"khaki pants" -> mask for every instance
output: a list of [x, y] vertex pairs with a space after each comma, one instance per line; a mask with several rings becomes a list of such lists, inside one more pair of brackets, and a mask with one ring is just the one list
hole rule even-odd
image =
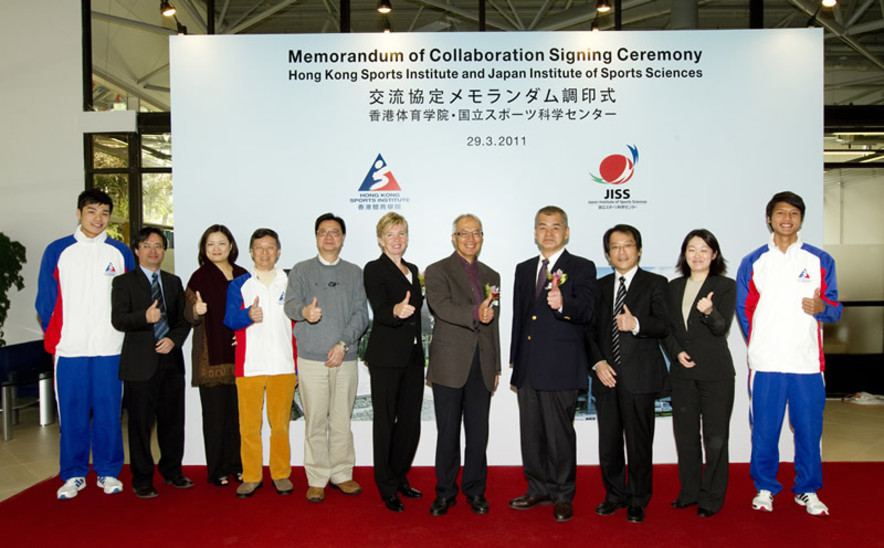
[[271, 430], [269, 463], [271, 478], [276, 480], [287, 478], [291, 475], [291, 453], [289, 437], [289, 419], [297, 378], [295, 374], [237, 377], [236, 382], [238, 399], [241, 442], [241, 456], [243, 468], [243, 481], [248, 482], [260, 482], [262, 478], [263, 452], [262, 442], [263, 408], [266, 390], [267, 414]]
[[325, 487], [329, 481], [338, 484], [352, 479], [352, 470], [355, 463], [355, 452], [352, 432], [350, 426], [350, 418], [354, 405], [357, 387], [357, 361], [344, 361], [340, 366], [332, 368], [325, 366], [324, 362], [298, 358], [298, 371], [300, 382], [300, 394], [305, 416], [305, 452], [304, 463], [309, 487]]

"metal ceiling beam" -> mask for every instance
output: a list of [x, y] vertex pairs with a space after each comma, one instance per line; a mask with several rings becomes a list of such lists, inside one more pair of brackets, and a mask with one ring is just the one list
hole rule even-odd
[[203, 33], [207, 33], [207, 27], [205, 19], [203, 15], [199, 13], [196, 7], [192, 4], [191, 0], [176, 0], [184, 5], [191, 17], [197, 24], [199, 26]]
[[[871, 62], [880, 69], [884, 69], [884, 62], [865, 48], [858, 42], [851, 37], [847, 35], [842, 27], [825, 19], [817, 19], [817, 22], [827, 30], [833, 33], [846, 44]], [[816, 9], [815, 5], [807, 6], [803, 0], [790, 0], [791, 3], [799, 9], [803, 11], [809, 16], [813, 17]]]
[[103, 71], [99, 68], [93, 66], [93, 74], [117, 88], [123, 91], [128, 95], [137, 97], [143, 101], [156, 107], [160, 110], [169, 111], [170, 107], [168, 101], [163, 101], [158, 99], [152, 95], [146, 95], [144, 88], [122, 80]]
[[[545, 18], [542, 23], [533, 30], [539, 31], [560, 30], [591, 21], [597, 16], [597, 11], [593, 3], [578, 6], [566, 11], [559, 12], [551, 16]], [[628, 0], [623, 3], [621, 12], [637, 8], [646, 4], [655, 3], [655, 0]], [[669, 13], [670, 10], [666, 9], [663, 13]]]
[[[438, 0], [412, 0], [417, 4], [423, 4], [432, 8], [456, 15], [463, 19], [473, 21], [477, 23], [479, 19], [477, 11], [467, 10], [446, 4]], [[517, 30], [515, 27], [496, 20], [486, 20], [486, 25], [495, 28], [506, 31], [513, 31]]]
[[235, 27], [229, 30], [229, 34], [237, 34], [250, 27], [259, 23], [278, 12], [296, 3], [301, 0], [283, 0], [276, 5], [270, 8], [250, 19], [242, 22]]
[[92, 17], [96, 19], [118, 24], [163, 35], [176, 35], [178, 31], [173, 29], [120, 17], [95, 11], [92, 11]]
[[518, 12], [513, 4], [512, 0], [507, 0], [508, 6], [514, 17], [516, 21], [516, 26], [521, 30], [525, 28], [524, 24], [519, 15]]
[[849, 19], [845, 22], [844, 26], [848, 29], [854, 25], [865, 13], [870, 7], [874, 4], [875, 0], [867, 0], [856, 9]]
[[544, 2], [537, 11], [534, 18], [528, 27], [528, 30], [534, 30], [539, 23], [547, 14], [551, 8], [555, 0], [545, 0]]
[[[244, 11], [240, 18], [231, 25], [233, 27], [237, 26], [243, 21], [247, 19], [263, 2], [262, 0], [256, 0], [250, 9]], [[227, 30], [221, 30], [225, 33], [229, 33]]]
[[[517, 16], [514, 11], [505, 10], [500, 7], [492, 0], [486, 0], [495, 10], [514, 27], [520, 30], [524, 28], [521, 24], [521, 22], [516, 20], [514, 16], [518, 17]], [[511, 0], [507, 0], [509, 6], [507, 7], [512, 8]]]

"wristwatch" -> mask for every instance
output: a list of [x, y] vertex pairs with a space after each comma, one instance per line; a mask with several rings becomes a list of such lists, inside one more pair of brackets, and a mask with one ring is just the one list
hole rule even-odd
[[340, 342], [336, 343], [342, 347], [345, 354], [348, 352], [350, 347], [343, 341], [338, 341]]

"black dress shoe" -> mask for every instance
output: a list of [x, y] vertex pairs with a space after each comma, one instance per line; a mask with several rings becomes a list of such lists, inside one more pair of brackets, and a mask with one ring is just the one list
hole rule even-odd
[[677, 509], [684, 509], [693, 506], [697, 504], [697, 502], [685, 502], [678, 499], [671, 503], [671, 507]]
[[612, 502], [605, 500], [600, 504], [596, 507], [595, 511], [597, 515], [606, 516], [611, 515], [617, 510], [626, 507], [626, 504], [622, 502]]
[[483, 495], [478, 495], [476, 496], [467, 496], [466, 499], [470, 506], [472, 511], [477, 514], [487, 514], [490, 508], [489, 504], [486, 499]]
[[220, 476], [211, 481], [215, 486], [222, 487], [228, 486], [229, 484], [229, 480], [228, 476]]
[[403, 484], [398, 489], [399, 493], [406, 497], [411, 498], [422, 498], [422, 493], [416, 489], [415, 489], [408, 484]]
[[514, 509], [519, 510], [524, 510], [536, 507], [535, 506], [552, 504], [552, 501], [548, 495], [540, 496], [534, 496], [526, 494], [509, 501], [509, 506]]
[[554, 508], [553, 514], [556, 522], [565, 522], [571, 520], [573, 516], [573, 510], [571, 502], [556, 502]]
[[171, 479], [164, 479], [165, 484], [174, 486], [175, 488], [182, 489], [190, 488], [194, 486], [194, 483], [190, 479], [183, 475], [181, 475]]
[[697, 513], [698, 517], [704, 518], [708, 518], [713, 516], [716, 512], [716, 511], [709, 510], [701, 507], [699, 507]]
[[441, 516], [447, 513], [448, 509], [456, 504], [456, 497], [446, 498], [437, 497], [432, 504], [430, 510], [430, 516]]
[[404, 512], [404, 507], [398, 495], [394, 494], [388, 497], [383, 497], [383, 501], [387, 509], [394, 512]]
[[640, 523], [644, 521], [645, 517], [645, 513], [643, 507], [639, 506], [629, 506], [627, 509], [627, 521], [631, 523]]
[[157, 497], [158, 493], [152, 485], [136, 487], [133, 488], [136, 497], [144, 499], [153, 498]]

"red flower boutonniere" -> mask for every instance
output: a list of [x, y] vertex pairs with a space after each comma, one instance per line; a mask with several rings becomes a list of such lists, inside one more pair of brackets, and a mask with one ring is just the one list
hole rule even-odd
[[491, 285], [487, 283], [484, 286], [485, 294], [485, 298], [491, 297], [490, 307], [499, 306], [500, 292], [499, 287], [495, 285]]
[[548, 271], [546, 275], [549, 282], [546, 287], [546, 289], [551, 289], [565, 284], [568, 278], [567, 274], [560, 269], [555, 270], [557, 271], [550, 273]]

